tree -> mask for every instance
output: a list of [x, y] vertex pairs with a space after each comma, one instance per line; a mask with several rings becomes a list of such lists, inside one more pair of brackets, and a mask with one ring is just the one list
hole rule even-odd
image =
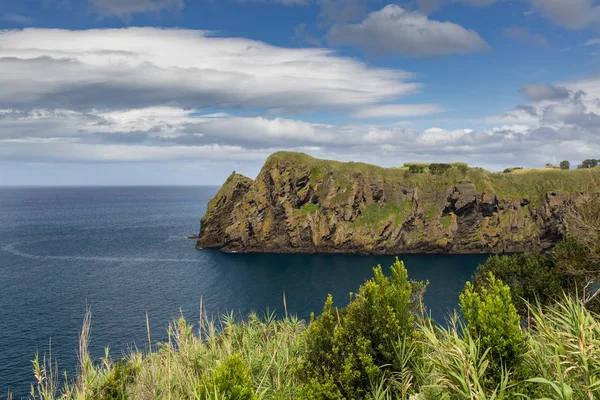
[[577, 167], [581, 169], [588, 168], [594, 168], [598, 166], [599, 162], [599, 160], [595, 159], [585, 159], [587, 160], [583, 160], [581, 164]]
[[424, 172], [424, 168], [423, 166], [415, 165], [414, 164], [409, 166], [409, 172], [412, 173], [422, 173]]
[[562, 160], [559, 165], [561, 170], [566, 170], [570, 169], [570, 162], [567, 160]]
[[516, 308], [512, 303], [511, 292], [509, 287], [489, 272], [485, 286], [476, 288], [468, 281], [460, 297], [460, 308], [467, 324], [467, 328], [472, 336], [479, 339], [484, 348], [489, 349], [490, 361], [489, 379], [494, 387], [499, 384], [504, 370], [505, 369], [519, 376], [521, 367], [526, 349], [526, 338], [520, 326], [520, 318]]
[[429, 165], [429, 170], [431, 174], [436, 175], [440, 175], [442, 174], [451, 168], [451, 164], [437, 163], [433, 163]]
[[[384, 374], [384, 367], [395, 367], [396, 352], [401, 344], [414, 348], [417, 344], [418, 335], [415, 329], [414, 312], [422, 308], [421, 300], [426, 284], [408, 280], [408, 274], [402, 262], [397, 259], [391, 268], [392, 276], [388, 277], [384, 275], [380, 266], [374, 268], [374, 277], [361, 286], [358, 293], [351, 295], [351, 300], [347, 307], [339, 309], [333, 307], [332, 296], [328, 296], [322, 314], [308, 325], [306, 340], [307, 355], [299, 367], [299, 374], [305, 385], [302, 390], [305, 398], [318, 399], [362, 399], [370, 391], [372, 382], [380, 382]], [[418, 358], [412, 357], [410, 363], [416, 363]]]

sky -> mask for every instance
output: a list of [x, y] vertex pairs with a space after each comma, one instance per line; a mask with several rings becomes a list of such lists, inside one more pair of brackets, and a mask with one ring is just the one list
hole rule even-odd
[[600, 158], [600, 0], [203, 0], [0, 0], [0, 185], [220, 185], [233, 170], [254, 178], [269, 154], [279, 150], [300, 151], [322, 158], [367, 162], [393, 168], [407, 162], [464, 162], [495, 171], [514, 166], [537, 167], [567, 159], [574, 165], [587, 158]]

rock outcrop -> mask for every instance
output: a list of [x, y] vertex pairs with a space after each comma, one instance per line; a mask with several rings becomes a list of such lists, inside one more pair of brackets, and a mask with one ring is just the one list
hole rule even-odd
[[233, 173], [209, 204], [201, 225], [197, 248], [217, 247], [225, 251], [250, 252], [327, 253], [391, 254], [410, 253], [498, 253], [548, 249], [562, 239], [565, 231], [562, 215], [563, 204], [572, 199], [576, 201], [584, 191], [600, 191], [600, 170], [535, 172], [515, 174], [492, 173], [478, 168], [453, 168], [441, 175], [415, 174], [400, 168], [383, 168], [361, 163], [344, 163], [315, 159], [305, 154], [280, 152], [270, 156], [255, 180]]

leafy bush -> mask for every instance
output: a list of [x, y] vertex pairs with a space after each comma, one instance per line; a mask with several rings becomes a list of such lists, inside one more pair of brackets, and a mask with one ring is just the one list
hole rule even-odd
[[566, 170], [570, 169], [570, 162], [567, 160], [562, 160], [559, 165], [560, 169]]
[[585, 159], [587, 160], [583, 160], [581, 164], [577, 167], [580, 168], [594, 168], [598, 166], [600, 161], [600, 160], [596, 159]]
[[[374, 268], [374, 277], [361, 286], [357, 294], [352, 294], [349, 305], [341, 309], [333, 308], [332, 297], [328, 297], [321, 315], [308, 326], [306, 339], [307, 353], [299, 369], [300, 377], [306, 383], [303, 392], [305, 397], [321, 399], [342, 398], [363, 398], [375, 383], [379, 383], [387, 369], [398, 370], [393, 367], [399, 359], [395, 356], [401, 343], [410, 346], [414, 345], [417, 337], [413, 312], [421, 307], [421, 298], [425, 288], [425, 284], [409, 281], [407, 272], [402, 262], [397, 260], [391, 268], [392, 276], [389, 278], [384, 275], [380, 266]], [[408, 370], [413, 370], [419, 358], [415, 355]]]
[[424, 171], [424, 167], [419, 165], [414, 165], [414, 164], [409, 166], [409, 172], [412, 173], [423, 173]]
[[559, 276], [554, 272], [555, 264], [552, 258], [544, 255], [524, 254], [523, 255], [495, 256], [488, 258], [486, 262], [478, 267], [473, 280], [473, 284], [476, 289], [486, 286], [490, 273], [510, 287], [513, 302], [522, 317], [527, 317], [527, 303], [535, 303], [537, 299], [544, 304], [548, 304], [561, 297], [564, 288], [563, 283]]
[[498, 385], [502, 380], [505, 371], [511, 371], [521, 377], [523, 359], [526, 349], [526, 339], [520, 325], [520, 318], [514, 305], [513, 305], [509, 287], [489, 273], [486, 285], [476, 288], [468, 281], [460, 298], [460, 309], [465, 319], [468, 331], [475, 338], [479, 339], [484, 350], [489, 350], [490, 367], [488, 377], [493, 386]]
[[504, 256], [492, 256], [482, 265], [478, 267], [473, 278], [473, 284], [476, 289], [485, 286], [490, 272], [510, 287], [513, 301], [522, 318], [527, 318], [529, 310], [527, 304], [539, 302], [545, 306], [553, 304], [561, 299], [564, 293], [582, 298], [590, 310], [600, 312], [600, 296], [591, 298], [589, 282], [599, 281], [600, 273], [600, 264], [590, 256], [588, 247], [578, 239], [574, 238], [560, 243], [549, 254], [527, 254]]
[[225, 361], [221, 363], [215, 368], [213, 380], [210, 384], [206, 384], [204, 390], [206, 391], [200, 398], [204, 398], [213, 394], [221, 398], [228, 400], [250, 400], [255, 399], [255, 395], [249, 367], [242, 357], [237, 353], [232, 353]]
[[451, 168], [451, 164], [437, 163], [433, 163], [429, 165], [429, 170], [431, 174], [436, 175], [440, 175], [442, 174]]

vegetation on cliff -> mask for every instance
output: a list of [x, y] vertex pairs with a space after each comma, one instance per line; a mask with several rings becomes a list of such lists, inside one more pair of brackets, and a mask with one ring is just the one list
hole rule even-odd
[[564, 238], [567, 228], [564, 221], [564, 210], [569, 201], [580, 202], [588, 194], [600, 192], [600, 168], [524, 170], [517, 170], [511, 173], [494, 173], [460, 163], [450, 164], [412, 164], [397, 168], [384, 168], [368, 164], [317, 159], [301, 153], [278, 152], [270, 156], [255, 181], [233, 174], [210, 203], [201, 224], [198, 247], [217, 247], [226, 251], [269, 252], [333, 252], [387, 254], [412, 253], [488, 253], [520, 252], [549, 249]]

